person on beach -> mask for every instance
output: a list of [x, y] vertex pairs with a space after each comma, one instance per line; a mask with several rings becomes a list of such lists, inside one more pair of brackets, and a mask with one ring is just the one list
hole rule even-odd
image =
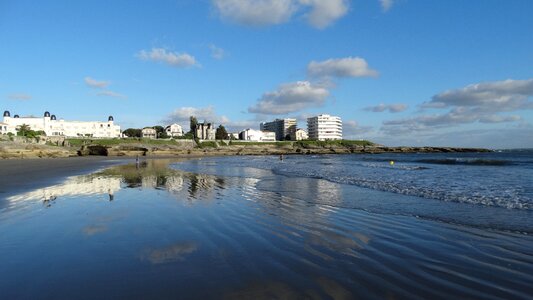
[[137, 155], [136, 158], [136, 167], [138, 170], [140, 162], [139, 159], [139, 155]]

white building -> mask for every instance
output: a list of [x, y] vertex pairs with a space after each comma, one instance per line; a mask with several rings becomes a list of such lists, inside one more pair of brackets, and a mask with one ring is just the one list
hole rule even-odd
[[183, 135], [183, 131], [181, 126], [175, 123], [165, 127], [166, 134], [170, 137], [179, 137]]
[[308, 133], [309, 139], [322, 141], [327, 140], [338, 140], [342, 139], [342, 122], [340, 117], [327, 115], [328, 114], [322, 114], [317, 116], [313, 117], [307, 119]]
[[295, 140], [299, 141], [300, 140], [306, 140], [310, 137], [308, 137], [308, 133], [304, 130], [300, 128], [298, 128], [295, 133]]
[[205, 123], [198, 123], [196, 126], [195, 134], [195, 138], [197, 138], [201, 140], [215, 140], [215, 137], [216, 131], [213, 124], [204, 122]]
[[149, 127], [147, 127], [142, 129], [141, 134], [142, 138], [156, 139], [157, 137], [157, 133], [156, 129]]
[[58, 120], [55, 115], [51, 115], [49, 112], [45, 112], [43, 117], [35, 117], [31, 116], [27, 117], [21, 117], [15, 114], [12, 118], [9, 111], [5, 111], [3, 115], [3, 121], [1, 127], [0, 133], [5, 134], [10, 132], [16, 134], [18, 128], [24, 124], [29, 126], [31, 130], [38, 131], [44, 131], [47, 136], [85, 137], [108, 138], [120, 137], [121, 133], [119, 125], [115, 125], [113, 117], [109, 116], [107, 122], [89, 121], [90, 122], [80, 121], [66, 121], [62, 119]]
[[265, 131], [260, 131], [252, 129], [248, 129], [241, 131], [239, 134], [239, 139], [242, 140], [258, 142], [275, 142], [276, 140], [276, 136], [275, 132]]
[[264, 122], [260, 124], [260, 131], [268, 131], [275, 132], [276, 140], [295, 140], [295, 133], [297, 125], [296, 119], [292, 119], [286, 118], [288, 119], [277, 119], [273, 121], [269, 122]]

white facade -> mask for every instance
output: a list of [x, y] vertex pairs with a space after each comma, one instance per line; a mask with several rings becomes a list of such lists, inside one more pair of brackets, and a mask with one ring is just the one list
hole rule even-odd
[[297, 125], [297, 120], [288, 118], [286, 119], [277, 119], [273, 121], [260, 123], [260, 130], [264, 131], [268, 131], [275, 132], [276, 136], [276, 140], [295, 140], [295, 133]]
[[181, 126], [178, 124], [175, 123], [173, 124], [166, 126], [165, 130], [168, 136], [171, 137], [179, 137], [183, 135], [183, 131]]
[[140, 132], [142, 132], [141, 134], [142, 138], [156, 139], [157, 131], [153, 128], [145, 128]]
[[204, 122], [205, 123], [198, 123], [196, 127], [195, 134], [195, 138], [197, 138], [201, 140], [215, 140], [215, 137], [216, 131], [213, 124]]
[[108, 138], [120, 137], [121, 133], [119, 125], [115, 125], [113, 117], [110, 115], [107, 122], [89, 121], [90, 122], [81, 121], [66, 121], [62, 119], [57, 120], [55, 115], [50, 115], [50, 112], [45, 112], [43, 117], [20, 117], [17, 115], [11, 116], [9, 111], [5, 111], [3, 117], [3, 124], [0, 133], [5, 134], [9, 132], [16, 134], [18, 128], [24, 124], [29, 126], [31, 130], [38, 131], [44, 131], [47, 136], [85, 137]]
[[275, 142], [276, 140], [276, 136], [275, 132], [265, 131], [260, 131], [252, 129], [248, 129], [241, 131], [239, 134], [239, 139], [242, 140], [258, 142]]
[[7, 134], [9, 133], [16, 134], [15, 128], [14, 127], [12, 128], [8, 125], [10, 124], [0, 122], [0, 134]]
[[327, 140], [338, 140], [342, 139], [342, 122], [340, 117], [327, 115], [328, 114], [322, 114], [317, 116], [313, 117], [307, 119], [308, 133], [309, 139], [322, 141]]
[[308, 137], [308, 133], [304, 130], [300, 128], [298, 128], [295, 133], [295, 140], [299, 141], [300, 140], [306, 140], [310, 137]]

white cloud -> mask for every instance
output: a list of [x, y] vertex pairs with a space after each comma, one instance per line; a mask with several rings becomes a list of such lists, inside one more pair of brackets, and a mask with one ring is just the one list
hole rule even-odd
[[210, 47], [211, 53], [211, 57], [213, 57], [215, 59], [220, 60], [224, 58], [225, 57], [225, 53], [224, 49], [218, 47], [212, 44], [208, 46]]
[[264, 26], [281, 24], [289, 21], [294, 14], [305, 12], [305, 17], [311, 26], [318, 28], [324, 28], [343, 16], [348, 12], [348, 0], [212, 0], [212, 4], [222, 19], [249, 26]]
[[386, 12], [390, 10], [394, 4], [394, 0], [379, 0], [382, 8], [383, 12]]
[[9, 100], [26, 101], [32, 99], [32, 96], [28, 94], [22, 93], [18, 93], [16, 94], [11, 94], [7, 96]]
[[299, 111], [311, 107], [317, 107], [322, 106], [329, 95], [329, 91], [325, 87], [321, 86], [315, 85], [307, 81], [297, 81], [299, 82], [288, 83], [280, 85], [276, 91], [268, 92], [263, 95], [254, 106], [248, 108], [249, 112], [254, 113], [272, 115], [280, 115]]
[[422, 104], [422, 108], [444, 108], [456, 106], [476, 107], [484, 111], [511, 111], [519, 109], [533, 109], [533, 102], [528, 99], [533, 95], [533, 79], [521, 80], [517, 80], [507, 79], [509, 80], [472, 84], [463, 88], [446, 91], [433, 96], [431, 101]]
[[128, 98], [124, 95], [108, 90], [103, 90], [105, 91], [101, 91], [96, 94], [98, 96], [112, 97], [117, 98], [125, 99]]
[[90, 77], [85, 77], [84, 80], [86, 84], [90, 87], [95, 88], [105, 88], [111, 83], [108, 81], [101, 81], [94, 79]]
[[165, 122], [170, 123], [174, 123], [189, 124], [189, 120], [190, 116], [196, 117], [199, 122], [205, 121], [210, 122], [221, 124], [228, 122], [229, 120], [226, 116], [222, 116], [217, 114], [213, 106], [209, 106], [201, 108], [193, 107], [181, 107], [176, 109], [166, 117]]
[[370, 69], [365, 59], [358, 57], [345, 57], [347, 58], [333, 59], [329, 59], [321, 62], [311, 61], [308, 65], [307, 70], [308, 76], [319, 77], [374, 77], [380, 74], [375, 70]]
[[222, 19], [228, 20], [233, 22], [251, 26], [261, 26], [279, 24], [288, 21], [297, 8], [294, 0], [213, 0], [212, 3], [215, 8], [218, 12]]
[[320, 29], [324, 28], [328, 26], [336, 20], [340, 18], [346, 14], [349, 8], [348, 1], [344, 0], [300, 0], [301, 4], [310, 6], [311, 10], [306, 16], [309, 23], [313, 26]]
[[503, 115], [499, 113], [533, 109], [533, 103], [530, 99], [533, 95], [533, 79], [523, 80], [514, 80], [510, 80], [473, 84], [459, 89], [449, 90], [433, 96], [431, 101], [422, 104], [422, 108], [449, 109], [448, 112], [436, 114], [427, 114], [405, 119], [383, 121], [382, 131], [389, 135], [408, 134], [413, 132], [430, 131], [439, 128], [455, 126], [477, 122], [482, 123], [511, 123], [523, 120], [519, 115]]
[[368, 107], [365, 108], [366, 111], [377, 112], [383, 112], [387, 110], [391, 113], [395, 113], [404, 111], [408, 108], [406, 104], [399, 103], [397, 104], [380, 104], [376, 106], [372, 106]]
[[427, 133], [403, 135], [392, 135], [376, 137], [371, 140], [385, 145], [394, 146], [429, 146], [470, 147], [481, 147], [497, 149], [522, 148], [533, 148], [533, 127], [529, 126], [525, 128], [515, 127], [496, 129], [486, 129], [464, 130], [449, 131], [441, 133]]
[[152, 48], [150, 51], [142, 50], [137, 55], [140, 59], [148, 61], [152, 61], [166, 64], [171, 66], [180, 68], [193, 66], [197, 66], [198, 64], [194, 56], [190, 55], [186, 53], [170, 52], [163, 48]]

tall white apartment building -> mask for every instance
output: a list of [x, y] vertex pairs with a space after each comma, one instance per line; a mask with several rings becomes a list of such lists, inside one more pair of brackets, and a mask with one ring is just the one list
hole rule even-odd
[[114, 120], [112, 116], [109, 116], [107, 122], [103, 122], [95, 121], [91, 122], [81, 121], [66, 121], [62, 119], [57, 120], [56, 116], [47, 112], [44, 113], [43, 117], [21, 117], [15, 114], [12, 118], [9, 111], [5, 111], [3, 115], [3, 121], [1, 133], [11, 133], [15, 134], [20, 126], [25, 125], [29, 126], [31, 130], [38, 131], [44, 131], [47, 136], [85, 137], [109, 138], [120, 137], [121, 133], [119, 125], [114, 124]]
[[268, 131], [275, 132], [276, 140], [295, 140], [295, 135], [296, 131], [297, 123], [296, 119], [285, 118], [287, 119], [277, 119], [273, 121], [269, 122], [264, 122], [260, 124], [260, 131]]
[[338, 140], [342, 139], [342, 122], [340, 117], [335, 116], [331, 116], [327, 114], [323, 114], [313, 117], [307, 119], [308, 131], [309, 139], [322, 141], [327, 140]]

